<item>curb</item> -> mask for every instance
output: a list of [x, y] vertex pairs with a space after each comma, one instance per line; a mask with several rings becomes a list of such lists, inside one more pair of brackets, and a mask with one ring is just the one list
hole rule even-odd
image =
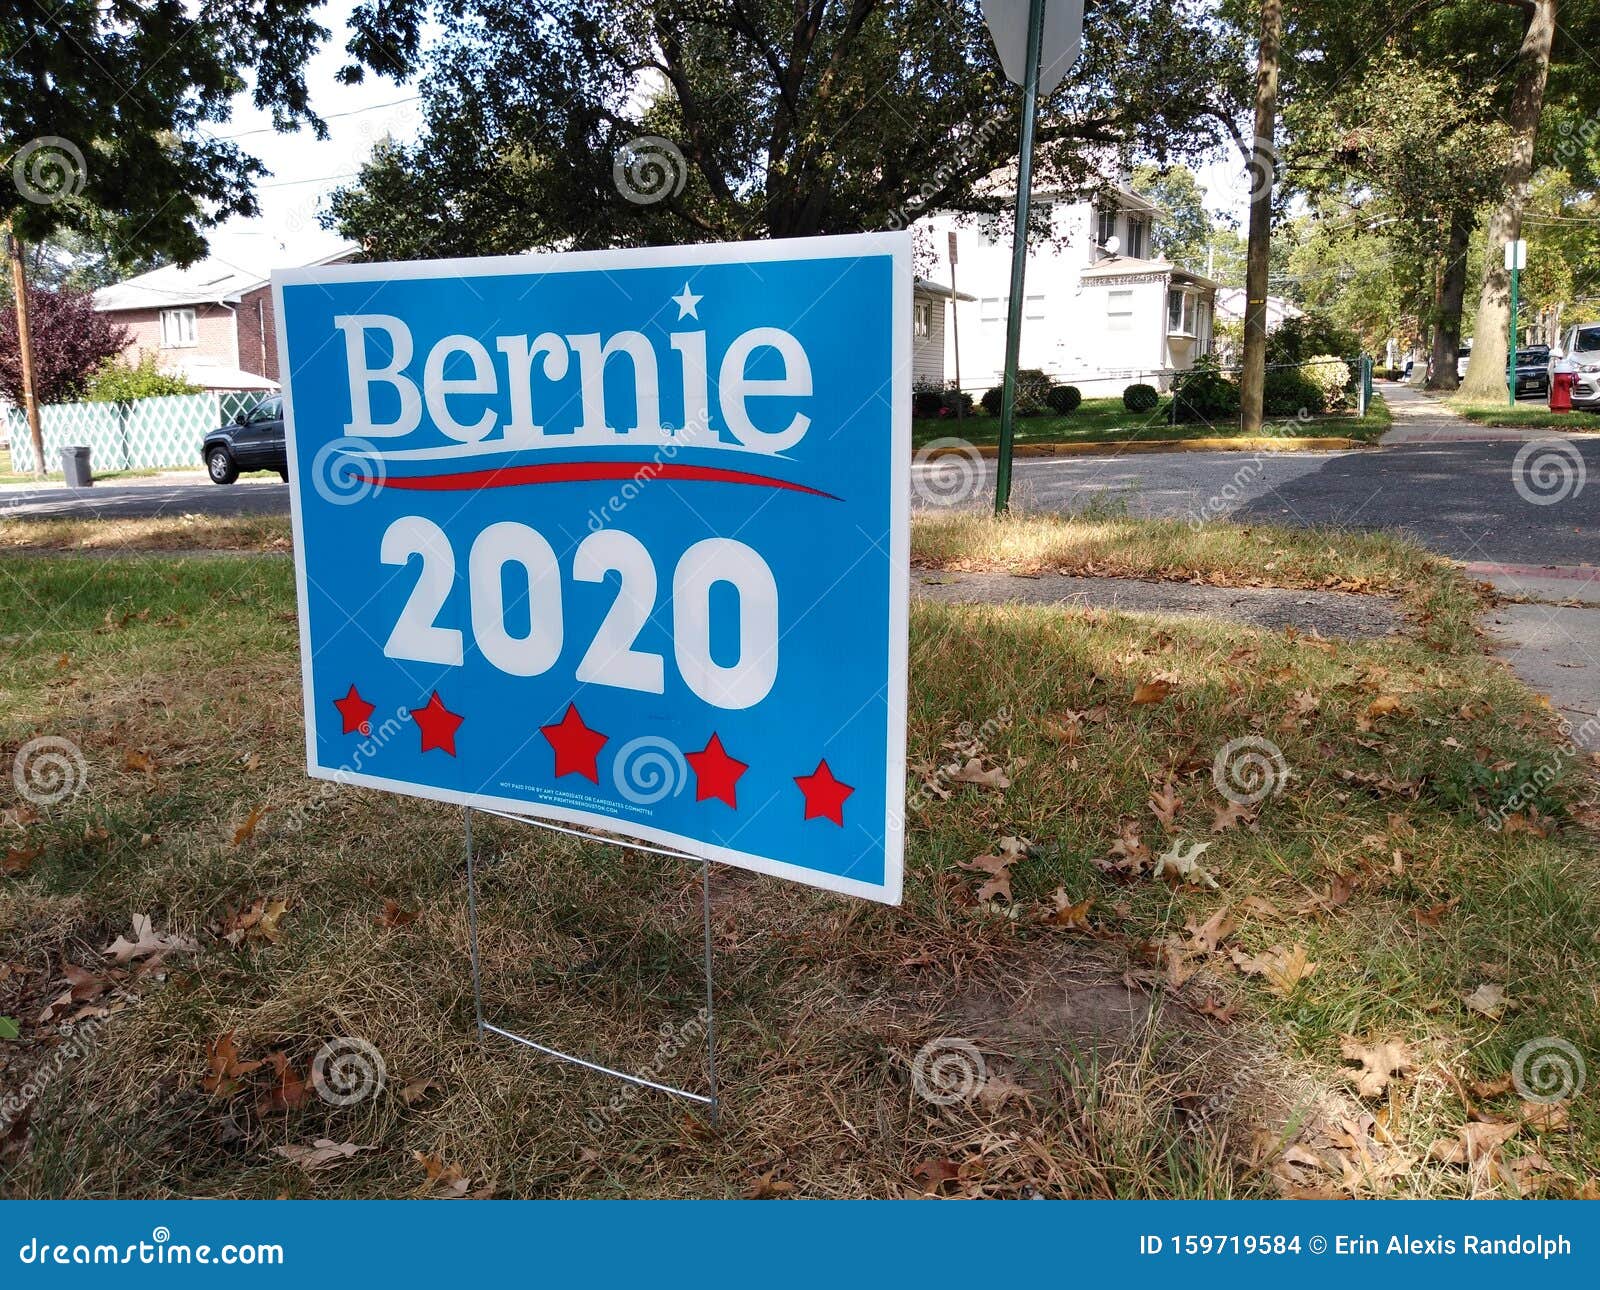
[[[1318, 437], [1232, 438], [1208, 437], [1158, 441], [1050, 442], [1013, 444], [1013, 457], [1041, 457], [1140, 454], [1203, 451], [1327, 451], [1373, 448], [1374, 444], [1343, 437]], [[973, 452], [985, 459], [998, 456], [998, 445], [968, 445], [962, 446], [950, 445], [931, 451], [919, 450], [920, 460], [929, 461], [948, 455], [968, 455]]]

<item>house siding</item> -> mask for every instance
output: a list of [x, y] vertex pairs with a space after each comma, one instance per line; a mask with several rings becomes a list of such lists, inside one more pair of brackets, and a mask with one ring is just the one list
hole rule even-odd
[[271, 286], [264, 286], [244, 294], [237, 309], [238, 325], [238, 356], [236, 365], [244, 370], [278, 382], [278, 354]]
[[218, 304], [198, 304], [175, 307], [193, 308], [196, 316], [196, 345], [177, 348], [163, 348], [160, 317], [164, 309], [156, 307], [140, 309], [106, 311], [106, 317], [130, 330], [131, 336], [122, 353], [128, 361], [136, 363], [144, 353], [153, 353], [158, 360], [169, 356], [203, 360], [221, 365], [240, 366], [237, 360], [238, 346], [235, 317], [232, 309]]
[[943, 298], [914, 294], [914, 301], [919, 304], [925, 301], [930, 305], [930, 324], [928, 337], [913, 337], [912, 350], [912, 372], [913, 386], [929, 385], [938, 386], [945, 384], [946, 330], [947, 303]]

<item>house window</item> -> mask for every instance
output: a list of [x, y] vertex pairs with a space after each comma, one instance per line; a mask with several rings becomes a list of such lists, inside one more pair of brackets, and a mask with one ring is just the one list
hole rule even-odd
[[196, 316], [193, 308], [163, 310], [160, 315], [161, 329], [161, 343], [163, 348], [192, 347], [196, 345]]
[[1097, 212], [1096, 241], [1098, 245], [1102, 247], [1115, 235], [1116, 227], [1117, 209], [1113, 206], [1101, 207]]
[[1045, 298], [1043, 294], [1033, 295], [1025, 295], [1024, 317], [1028, 319], [1044, 319], [1046, 315], [1045, 306]]
[[914, 303], [913, 318], [913, 334], [915, 338], [926, 339], [931, 333], [931, 303], [927, 301], [919, 301]]
[[1005, 320], [1008, 302], [1008, 298], [998, 297], [985, 297], [980, 300], [980, 320], [986, 324], [998, 323]]
[[1131, 258], [1143, 258], [1146, 250], [1146, 238], [1148, 225], [1145, 220], [1130, 217], [1128, 221], [1128, 234], [1125, 254]]
[[1133, 305], [1133, 292], [1129, 290], [1115, 290], [1108, 293], [1107, 304], [1107, 330], [1112, 331], [1132, 331]]
[[1192, 293], [1173, 287], [1169, 290], [1168, 303], [1168, 330], [1170, 334], [1187, 335], [1195, 335], [1195, 297]]

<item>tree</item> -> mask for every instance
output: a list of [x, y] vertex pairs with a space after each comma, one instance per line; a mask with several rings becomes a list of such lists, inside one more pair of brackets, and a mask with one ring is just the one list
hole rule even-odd
[[1281, 0], [1262, 0], [1254, 101], [1254, 133], [1249, 164], [1251, 180], [1247, 241], [1242, 364], [1240, 379], [1241, 427], [1246, 435], [1259, 433], [1263, 419], [1270, 254], [1270, 233], [1277, 153], [1274, 144], [1277, 120], [1282, 11]]
[[1153, 230], [1153, 247], [1173, 263], [1193, 272], [1204, 273], [1207, 267], [1208, 253], [1212, 250], [1213, 222], [1204, 205], [1204, 193], [1193, 171], [1181, 163], [1164, 169], [1148, 164], [1135, 167], [1131, 177], [1132, 190], [1154, 202], [1160, 209]]
[[[975, 0], [545, 0], [531, 22], [523, 0], [461, 0], [425, 61], [424, 130], [415, 145], [378, 148], [357, 184], [335, 195], [328, 222], [378, 257], [510, 252], [541, 246], [587, 247], [820, 234], [905, 226], [933, 207], [990, 215], [1009, 205], [1003, 184], [983, 183], [1016, 155], [1016, 93], [1004, 80]], [[1234, 47], [1199, 0], [1103, 0], [1091, 13], [1082, 59], [1040, 112], [1035, 183], [1074, 191], [1093, 186], [1108, 158], [1138, 152], [1163, 165], [1212, 147], [1231, 111]], [[395, 0], [373, 8], [375, 37], [406, 53], [398, 70], [416, 67], [429, 0]]]
[[129, 402], [145, 398], [202, 393], [202, 388], [182, 376], [162, 369], [153, 353], [147, 351], [141, 354], [137, 363], [130, 363], [119, 355], [104, 360], [92, 373], [84, 385], [81, 398], [88, 402]]
[[[91, 294], [70, 289], [52, 290], [30, 286], [27, 294], [28, 316], [32, 332], [33, 375], [36, 397], [45, 404], [73, 401], [81, 394], [92, 373], [106, 360], [121, 352], [130, 339], [130, 332], [94, 310]], [[22, 402], [21, 350], [18, 343], [16, 314], [10, 310], [0, 311], [0, 392], [15, 402]], [[34, 446], [42, 461], [42, 446]]]

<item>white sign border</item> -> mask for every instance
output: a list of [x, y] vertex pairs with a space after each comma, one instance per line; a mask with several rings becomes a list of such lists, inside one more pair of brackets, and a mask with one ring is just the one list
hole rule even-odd
[[415, 784], [357, 771], [328, 770], [317, 761], [317, 709], [312, 678], [300, 473], [292, 468], [289, 481], [296, 581], [307, 770], [310, 777], [472, 807], [491, 808], [531, 820], [550, 819], [618, 834], [619, 838], [596, 838], [626, 846], [629, 838], [670, 846], [690, 856], [768, 874], [814, 887], [893, 905], [901, 904], [903, 888], [910, 534], [912, 238], [908, 230], [760, 241], [406, 262], [312, 266], [274, 270], [271, 279], [287, 448], [290, 463], [299, 463], [282, 291], [287, 286], [447, 277], [461, 278], [623, 269], [889, 256], [893, 267], [889, 595], [884, 880], [877, 884], [714, 845], [639, 823], [622, 832], [622, 820], [572, 809]]

